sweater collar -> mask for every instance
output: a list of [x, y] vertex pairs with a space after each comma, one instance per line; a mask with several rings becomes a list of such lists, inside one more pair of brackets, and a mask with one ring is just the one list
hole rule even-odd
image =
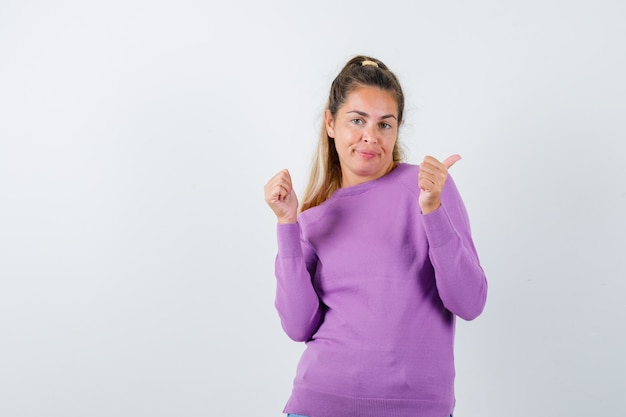
[[330, 199], [359, 194], [365, 192], [382, 183], [392, 180], [399, 175], [403, 171], [409, 166], [405, 163], [398, 163], [398, 165], [391, 171], [383, 176], [376, 179], [372, 180], [359, 184], [347, 187], [341, 188], [334, 192]]

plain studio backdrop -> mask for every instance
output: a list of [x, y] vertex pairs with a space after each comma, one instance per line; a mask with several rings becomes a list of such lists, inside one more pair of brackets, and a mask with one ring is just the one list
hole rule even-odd
[[384, 60], [399, 77], [407, 95], [406, 121], [400, 132], [410, 162], [419, 163], [427, 153], [440, 158], [459, 152], [464, 158], [451, 169], [469, 210], [476, 245], [491, 288], [485, 313], [474, 322], [457, 322], [457, 416], [496, 417], [624, 415], [626, 287], [626, 4], [622, 1], [389, 1], [247, 2], [157, 1], [1, 1], [0, 6], [0, 415], [4, 417], [64, 416], [281, 416], [302, 347], [283, 334], [274, 306], [275, 219], [263, 200], [263, 185], [278, 169], [290, 168], [297, 191], [302, 195], [329, 85], [344, 63], [355, 54], [368, 54]]

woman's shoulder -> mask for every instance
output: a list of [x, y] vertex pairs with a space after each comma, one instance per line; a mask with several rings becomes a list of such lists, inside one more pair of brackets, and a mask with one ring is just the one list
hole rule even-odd
[[402, 184], [406, 188], [412, 192], [417, 193], [419, 189], [417, 180], [419, 171], [419, 165], [408, 163], [401, 163], [395, 168], [396, 176], [395, 174], [396, 181]]
[[316, 222], [320, 219], [324, 217], [329, 205], [332, 205], [332, 198], [330, 198], [325, 201], [315, 206], [309, 208], [303, 211], [298, 214], [298, 222], [305, 228], [311, 224]]
[[405, 162], [400, 162], [396, 168], [397, 172], [398, 171], [400, 176], [404, 178], [409, 176], [416, 175], [419, 171], [419, 165], [411, 163]]

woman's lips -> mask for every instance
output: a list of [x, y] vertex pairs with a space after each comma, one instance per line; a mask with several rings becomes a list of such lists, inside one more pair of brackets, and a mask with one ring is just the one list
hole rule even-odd
[[377, 156], [377, 153], [373, 151], [363, 150], [356, 150], [356, 153], [360, 156], [365, 159], [371, 159]]

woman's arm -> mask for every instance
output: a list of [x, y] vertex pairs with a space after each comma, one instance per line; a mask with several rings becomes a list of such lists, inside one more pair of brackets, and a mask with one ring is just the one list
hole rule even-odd
[[312, 283], [312, 277], [315, 262], [313, 251], [302, 243], [299, 223], [277, 225], [278, 249], [275, 265], [275, 272], [277, 281], [275, 305], [279, 315], [283, 329], [290, 338], [296, 341], [308, 341], [318, 329], [322, 319], [322, 313], [319, 299]]
[[423, 216], [424, 223], [429, 245], [429, 257], [434, 267], [437, 286], [439, 294], [446, 308], [456, 315], [466, 320], [471, 320], [479, 316], [483, 310], [486, 302], [487, 290], [487, 281], [472, 240], [469, 219], [461, 197], [452, 178], [448, 177], [441, 194], [441, 206], [436, 210]]

